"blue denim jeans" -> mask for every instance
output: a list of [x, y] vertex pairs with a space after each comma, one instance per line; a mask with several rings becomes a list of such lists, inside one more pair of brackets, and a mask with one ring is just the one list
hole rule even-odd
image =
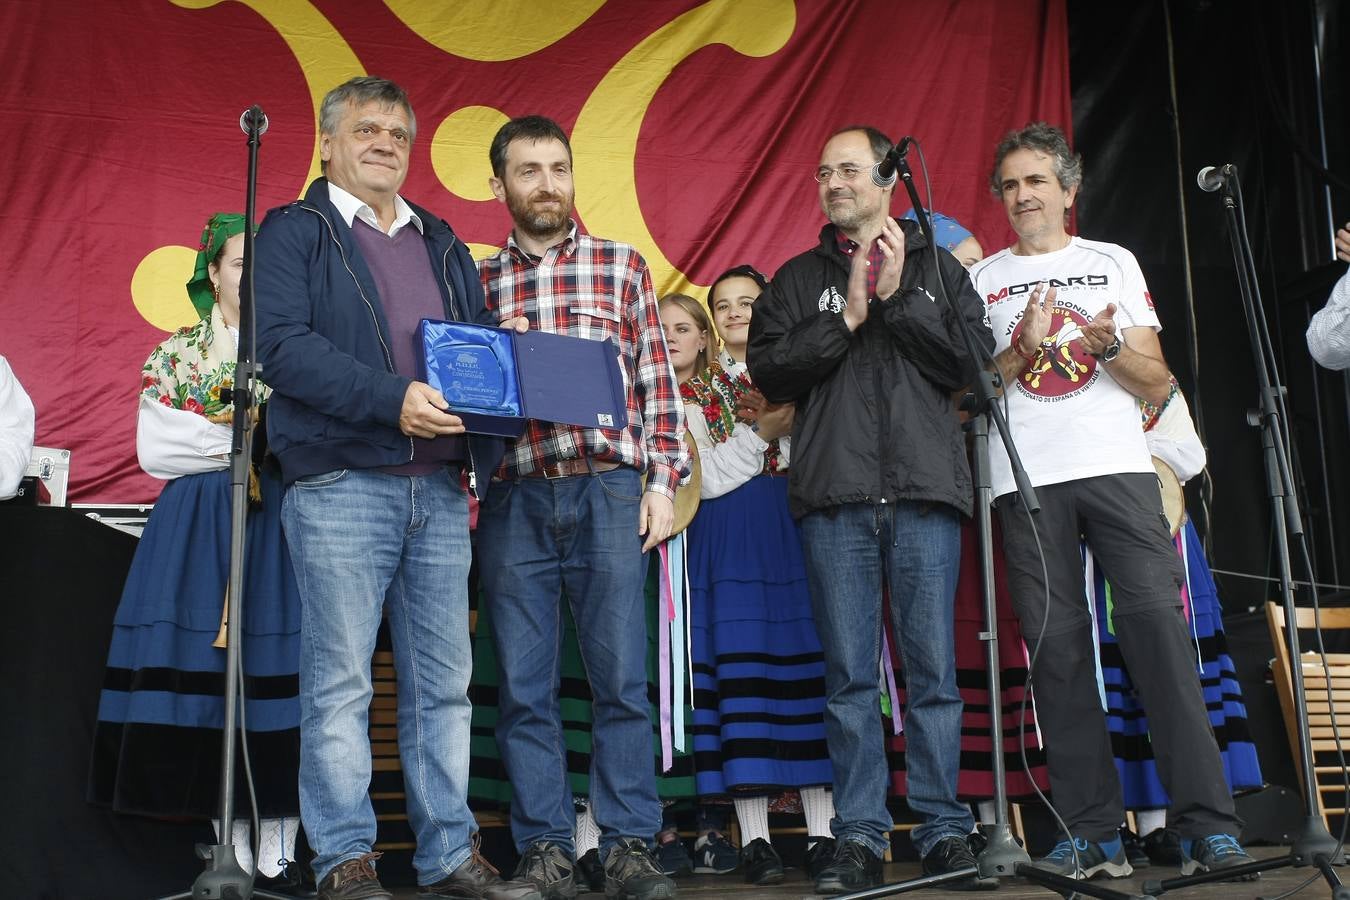
[[601, 833], [601, 856], [620, 838], [639, 838], [649, 844], [660, 827], [645, 661], [647, 643], [644, 589], [645, 559], [637, 529], [642, 487], [639, 472], [622, 467], [601, 473], [556, 479], [526, 478], [493, 482], [480, 511], [477, 541], [482, 582], [491, 611], [500, 675], [497, 741], [512, 784], [511, 825], [518, 850], [544, 840], [574, 852], [574, 808], [569, 786], [559, 702], [563, 597], [565, 593], [576, 623], [579, 645], [593, 697], [593, 748], [590, 772], [590, 798]]
[[953, 610], [960, 551], [959, 515], [944, 505], [901, 502], [881, 505], [849, 504], [805, 516], [801, 523], [813, 609], [826, 660], [826, 733], [834, 774], [834, 837], [861, 842], [879, 855], [887, 848], [892, 819], [886, 807], [888, 773], [878, 692], [883, 574], [889, 587], [892, 631], [903, 662], [907, 699], [904, 717], [909, 807], [922, 821], [911, 833], [917, 852], [925, 855], [943, 836], [968, 834], [974, 825], [969, 808], [957, 800], [962, 702], [956, 685]]
[[413, 861], [420, 884], [434, 883], [452, 872], [469, 857], [474, 821], [466, 803], [469, 755], [470, 706], [467, 693], [472, 661], [468, 624], [467, 579], [470, 563], [467, 499], [459, 485], [457, 468], [425, 476], [392, 475], [368, 470], [342, 470], [298, 479], [287, 491], [283, 505], [283, 522], [302, 602], [300, 681], [301, 721], [300, 797], [302, 820], [316, 855], [312, 865], [319, 880], [338, 864], [371, 851], [377, 826], [368, 792], [371, 775], [368, 711], [372, 696], [370, 665], [383, 610], [388, 616], [398, 683], [398, 736], [410, 823], [418, 844]]

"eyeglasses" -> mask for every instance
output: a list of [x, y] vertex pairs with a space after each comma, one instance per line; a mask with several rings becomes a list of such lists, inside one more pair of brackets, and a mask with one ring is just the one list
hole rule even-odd
[[837, 167], [822, 166], [815, 171], [814, 176], [815, 181], [821, 184], [827, 184], [833, 176], [837, 175], [844, 183], [853, 182], [864, 170], [850, 163]]

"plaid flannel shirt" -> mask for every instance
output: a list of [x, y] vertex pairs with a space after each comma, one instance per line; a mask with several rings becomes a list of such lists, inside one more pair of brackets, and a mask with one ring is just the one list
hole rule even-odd
[[536, 260], [519, 247], [511, 234], [503, 250], [477, 263], [488, 305], [501, 322], [524, 314], [533, 329], [595, 340], [613, 339], [618, 345], [627, 401], [628, 425], [619, 429], [593, 429], [529, 420], [526, 433], [509, 446], [498, 475], [507, 479], [529, 474], [558, 461], [587, 456], [630, 466], [649, 475], [647, 488], [673, 499], [677, 483], [688, 476], [691, 464], [683, 437], [685, 429], [683, 406], [667, 351], [649, 270], [636, 248], [580, 233], [574, 221], [567, 238]]

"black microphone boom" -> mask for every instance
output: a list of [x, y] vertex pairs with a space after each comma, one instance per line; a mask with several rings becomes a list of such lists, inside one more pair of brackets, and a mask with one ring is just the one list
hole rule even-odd
[[1223, 188], [1228, 179], [1236, 174], [1236, 167], [1232, 164], [1225, 164], [1218, 167], [1208, 166], [1201, 169], [1197, 175], [1197, 185], [1206, 192], [1214, 192]]
[[904, 159], [914, 139], [910, 136], [906, 136], [891, 149], [882, 160], [872, 168], [872, 180], [877, 187], [888, 187], [894, 184], [896, 180], [896, 173], [900, 160]]

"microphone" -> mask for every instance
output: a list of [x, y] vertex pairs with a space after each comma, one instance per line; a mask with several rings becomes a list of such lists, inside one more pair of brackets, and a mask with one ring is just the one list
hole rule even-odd
[[1234, 164], [1225, 164], [1218, 167], [1208, 166], [1201, 169], [1197, 175], [1197, 184], [1204, 192], [1215, 192], [1224, 187], [1229, 178], [1236, 176], [1237, 172]]
[[888, 187], [894, 184], [896, 180], [896, 171], [901, 160], [905, 158], [910, 147], [914, 142], [914, 137], [906, 136], [891, 149], [882, 160], [873, 167], [871, 175], [874, 184], [879, 187]]
[[242, 131], [247, 135], [252, 133], [252, 128], [256, 124], [259, 137], [268, 130], [269, 120], [261, 107], [255, 104], [243, 112], [240, 117], [239, 122]]

